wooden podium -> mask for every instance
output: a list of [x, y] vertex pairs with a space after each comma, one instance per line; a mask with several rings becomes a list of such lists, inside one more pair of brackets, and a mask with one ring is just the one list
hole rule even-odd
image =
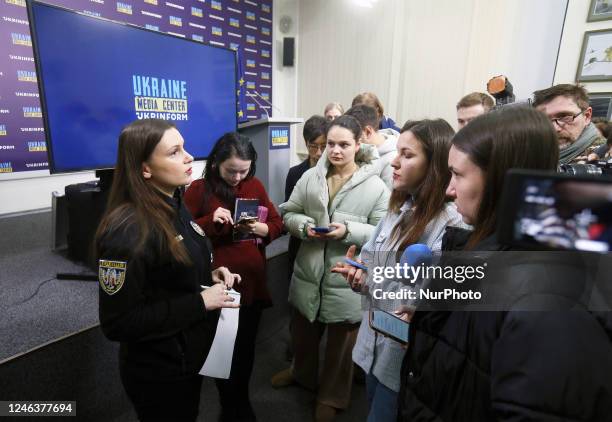
[[286, 176], [290, 167], [290, 147], [292, 142], [290, 125], [303, 123], [303, 118], [269, 117], [265, 117], [260, 119], [239, 124], [237, 132], [249, 137], [257, 152], [258, 157], [257, 162], [256, 177], [262, 181], [271, 200], [276, 206], [284, 202], [284, 192]]

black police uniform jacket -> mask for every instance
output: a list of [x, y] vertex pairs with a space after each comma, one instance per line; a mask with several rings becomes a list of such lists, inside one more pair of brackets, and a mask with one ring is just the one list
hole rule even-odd
[[178, 192], [174, 198], [163, 198], [174, 208], [176, 215], [174, 221], [177, 237], [187, 249], [192, 265], [186, 266], [173, 261], [167, 256], [158, 256], [155, 237], [148, 239], [141, 251], [136, 251], [139, 230], [135, 215], [128, 215], [125, 223], [115, 230], [103, 235], [98, 242], [99, 272], [99, 315], [103, 333], [111, 340], [120, 342], [119, 358], [121, 371], [124, 375], [156, 380], [176, 380], [197, 374], [202, 366], [210, 349], [218, 321], [219, 311], [207, 311], [200, 293], [203, 285], [211, 285], [211, 246], [203, 231], [193, 221]]
[[[586, 277], [570, 262], [560, 262], [556, 259], [556, 271], [542, 262], [511, 264], [504, 268], [510, 272], [505, 279], [510, 285], [503, 291], [510, 295], [511, 304], [502, 311], [458, 311], [447, 307], [435, 309], [428, 305], [423, 306], [424, 310], [415, 312], [410, 327], [410, 344], [402, 366], [398, 421], [602, 421], [612, 419], [612, 321], [608, 313], [591, 313], [581, 302]], [[443, 250], [459, 250], [465, 245], [470, 232], [450, 227], [443, 240]], [[493, 239], [487, 239], [474, 249], [480, 251], [502, 250]]]

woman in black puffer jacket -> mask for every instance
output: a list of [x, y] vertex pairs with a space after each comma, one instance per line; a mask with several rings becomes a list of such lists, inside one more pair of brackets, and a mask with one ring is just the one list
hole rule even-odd
[[[587, 306], [589, 286], [588, 270], [582, 258], [568, 255], [561, 262], [558, 257], [536, 253], [526, 257], [498, 244], [494, 235], [505, 171], [512, 168], [555, 170], [558, 157], [558, 146], [553, 128], [545, 116], [530, 108], [509, 108], [489, 113], [476, 119], [455, 135], [449, 155], [449, 165], [452, 175], [447, 193], [454, 198], [465, 222], [474, 225], [474, 232], [448, 228], [441, 248], [445, 251], [469, 251], [472, 259], [488, 263], [488, 274], [483, 280], [454, 285], [464, 290], [482, 291], [485, 298], [495, 297], [486, 311], [475, 311], [476, 301], [461, 307], [455, 302], [430, 301], [421, 304], [411, 319], [409, 348], [403, 362], [398, 421], [556, 421], [567, 420], [596, 421], [612, 419], [612, 320], [609, 315], [590, 312]], [[448, 281], [432, 280], [428, 286], [432, 291], [451, 286]], [[443, 265], [458, 265], [459, 258], [442, 255]]]

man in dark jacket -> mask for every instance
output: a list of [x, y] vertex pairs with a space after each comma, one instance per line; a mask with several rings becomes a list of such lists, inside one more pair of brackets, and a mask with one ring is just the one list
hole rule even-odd
[[[595, 315], [588, 308], [592, 286], [589, 282], [589, 268], [583, 256], [566, 251], [562, 254], [512, 252], [496, 244], [494, 237], [489, 237], [473, 248], [472, 258], [488, 264], [486, 278], [474, 283], [464, 283], [458, 287], [461, 291], [480, 290], [484, 299], [481, 303], [430, 301], [422, 304], [412, 318], [410, 329], [411, 343], [403, 364], [398, 421], [462, 421], [533, 420], [541, 421], [584, 420], [592, 421], [609, 420], [612, 410], [612, 324], [605, 312]], [[443, 245], [445, 251], [462, 250], [470, 233], [460, 229], [448, 229]], [[455, 282], [432, 280], [429, 289], [439, 290]], [[449, 264], [459, 265], [455, 256]]]
[[[285, 189], [285, 202], [288, 201], [295, 186], [298, 181], [305, 172], [312, 167], [314, 167], [321, 156], [326, 146], [325, 131], [328, 122], [325, 117], [318, 115], [314, 115], [305, 122], [303, 130], [303, 135], [308, 151], [308, 158], [298, 165], [291, 167], [287, 175]], [[292, 236], [290, 239], [288, 251], [289, 253], [289, 280], [293, 271], [293, 264], [299, 248], [300, 240]]]
[[[286, 178], [285, 193], [285, 202], [288, 201], [294, 188], [298, 181], [305, 172], [316, 165], [326, 147], [325, 130], [329, 121], [323, 116], [317, 115], [313, 115], [305, 122], [303, 130], [303, 137], [308, 150], [308, 157], [301, 163], [290, 168]], [[291, 280], [293, 272], [294, 264], [301, 242], [301, 240], [293, 236], [290, 236], [288, 248], [288, 280]], [[291, 361], [293, 354], [288, 344], [286, 354], [287, 360]], [[273, 386], [283, 386], [272, 380]]]

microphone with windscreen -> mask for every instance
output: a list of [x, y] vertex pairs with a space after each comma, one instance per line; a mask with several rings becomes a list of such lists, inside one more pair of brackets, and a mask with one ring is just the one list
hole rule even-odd
[[400, 261], [400, 265], [417, 266], [423, 264], [427, 266], [431, 265], [433, 258], [433, 254], [431, 249], [427, 245], [423, 244], [412, 244], [406, 248], [401, 257]]

